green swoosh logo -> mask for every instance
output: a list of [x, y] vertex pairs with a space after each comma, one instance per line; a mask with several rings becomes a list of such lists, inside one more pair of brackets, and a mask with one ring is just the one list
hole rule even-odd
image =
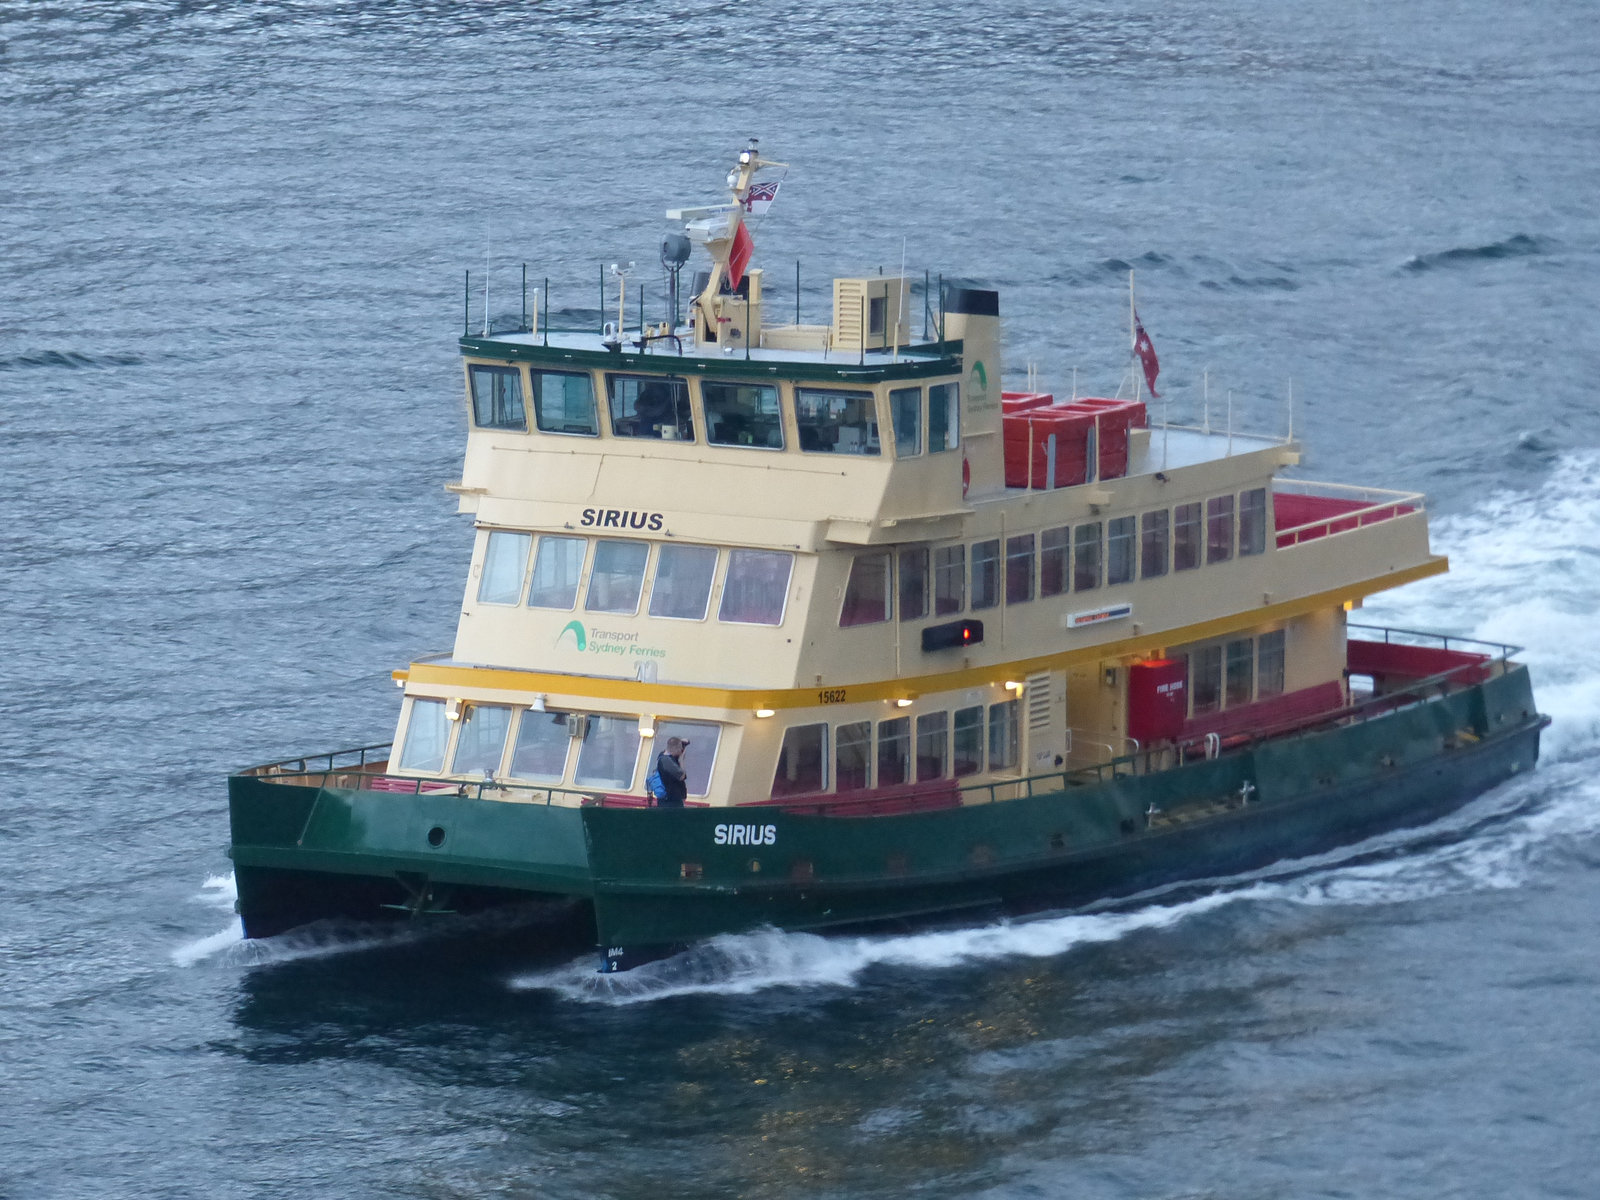
[[581, 652], [585, 651], [587, 642], [586, 632], [582, 623], [576, 619], [567, 623], [558, 635], [556, 642], [558, 648], [561, 641], [569, 632], [573, 634], [575, 639], [576, 649]]

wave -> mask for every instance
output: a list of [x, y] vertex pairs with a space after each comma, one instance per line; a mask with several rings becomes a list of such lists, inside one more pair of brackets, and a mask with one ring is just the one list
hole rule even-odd
[[1473, 247], [1459, 247], [1410, 257], [1403, 264], [1403, 270], [1418, 272], [1439, 268], [1470, 265], [1479, 262], [1546, 254], [1550, 248], [1546, 240], [1522, 234], [1517, 234], [1501, 241]]
[[21, 353], [9, 356], [0, 356], [0, 371], [39, 368], [98, 369], [125, 366], [143, 365], [144, 360], [137, 355], [122, 353], [87, 354], [74, 351], [45, 350]]

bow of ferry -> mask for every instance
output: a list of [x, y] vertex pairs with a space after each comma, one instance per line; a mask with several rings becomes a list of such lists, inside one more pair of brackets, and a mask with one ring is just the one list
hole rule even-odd
[[[317, 919], [440, 916], [511, 905], [549, 908], [616, 969], [701, 937], [765, 925], [809, 929], [1069, 905], [1261, 865], [1432, 817], [1536, 762], [1542, 718], [1511, 648], [1360, 625], [1351, 618], [1367, 596], [1447, 569], [1429, 547], [1423, 496], [1284, 478], [1300, 459], [1293, 441], [1153, 421], [1134, 370], [1120, 399], [1002, 393], [1000, 305], [996, 292], [873, 274], [835, 280], [829, 324], [770, 322], [746, 221], [764, 162], [752, 147], [731, 174], [728, 202], [671, 213], [685, 231], [663, 254], [674, 284], [693, 242], [710, 262], [682, 323], [674, 285], [660, 320], [630, 328], [626, 277], [617, 279], [615, 319], [597, 332], [553, 331], [535, 315], [517, 332], [462, 334], [468, 451], [455, 496], [474, 520], [472, 561], [453, 653], [395, 671], [402, 698], [394, 743], [253, 767], [230, 779], [232, 850], [246, 935], [267, 936]], [[643, 779], [670, 736], [687, 742], [688, 807], [649, 807]], [[1153, 348], [1135, 321], [1133, 344], [1152, 383]]]

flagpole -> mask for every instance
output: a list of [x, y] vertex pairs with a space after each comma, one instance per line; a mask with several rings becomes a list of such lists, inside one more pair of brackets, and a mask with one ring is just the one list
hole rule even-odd
[[[1130, 364], [1135, 353], [1137, 345], [1135, 293], [1134, 288], [1134, 271], [1130, 268], [1128, 277], [1129, 287], [1129, 315], [1130, 351]], [[1141, 393], [1139, 376], [1139, 372], [1132, 369], [1130, 365], [1130, 372], [1133, 378], [1134, 388], [1133, 401], [1138, 402]]]

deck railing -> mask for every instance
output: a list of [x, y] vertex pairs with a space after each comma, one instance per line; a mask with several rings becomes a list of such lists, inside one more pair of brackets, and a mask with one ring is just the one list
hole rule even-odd
[[1421, 493], [1394, 491], [1334, 483], [1279, 479], [1273, 481], [1274, 497], [1300, 497], [1334, 507], [1332, 511], [1320, 512], [1312, 518], [1287, 525], [1278, 522], [1275, 529], [1276, 543], [1280, 548], [1348, 531], [1425, 509], [1425, 496]]

